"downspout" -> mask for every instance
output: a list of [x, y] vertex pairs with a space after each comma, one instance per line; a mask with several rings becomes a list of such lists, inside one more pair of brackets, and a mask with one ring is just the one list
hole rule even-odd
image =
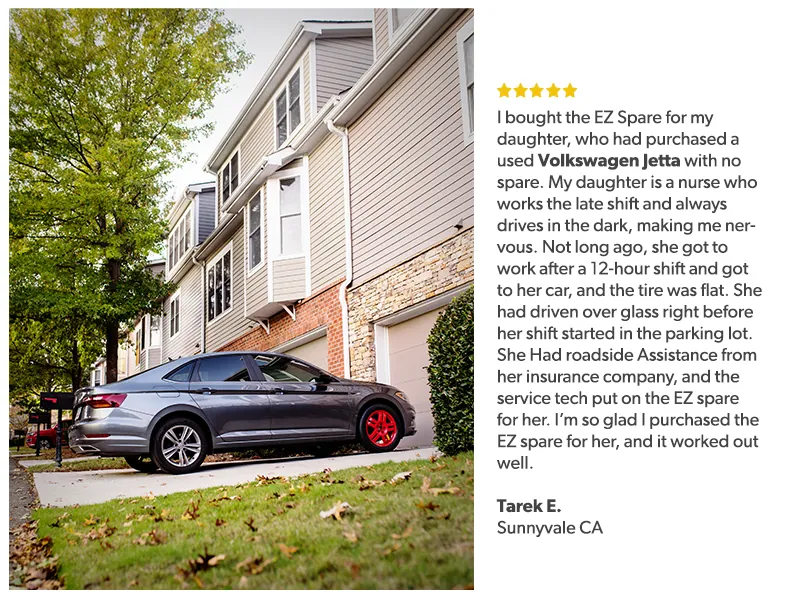
[[193, 250], [192, 257], [193, 265], [200, 266], [202, 271], [201, 284], [201, 297], [202, 301], [201, 306], [201, 337], [200, 341], [201, 349], [201, 353], [206, 353], [206, 296], [206, 261], [204, 260], [200, 264], [196, 259], [195, 253]]
[[347, 127], [340, 129], [334, 125], [331, 119], [325, 121], [328, 130], [341, 138], [342, 142], [343, 168], [344, 214], [345, 238], [345, 254], [346, 272], [345, 279], [339, 289], [339, 298], [342, 310], [342, 333], [344, 368], [344, 378], [351, 378], [350, 344], [349, 339], [349, 312], [346, 293], [353, 279], [352, 256], [351, 204], [350, 185], [349, 152], [349, 139]]

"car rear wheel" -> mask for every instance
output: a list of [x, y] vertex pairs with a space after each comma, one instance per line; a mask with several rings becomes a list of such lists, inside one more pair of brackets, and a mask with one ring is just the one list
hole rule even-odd
[[147, 455], [143, 455], [139, 456], [128, 456], [124, 457], [125, 460], [130, 467], [138, 471], [145, 473], [155, 473], [158, 469], [158, 467], [152, 459]]
[[359, 422], [359, 432], [362, 445], [370, 452], [387, 452], [393, 450], [398, 444], [402, 436], [400, 417], [395, 409], [385, 404], [378, 404], [370, 407], [363, 413]]
[[158, 467], [167, 473], [176, 474], [188, 473], [197, 470], [202, 463], [208, 451], [208, 443], [202, 429], [197, 422], [187, 418], [174, 418], [166, 421], [157, 427], [153, 441], [153, 459]]
[[44, 438], [39, 441], [39, 445], [40, 449], [49, 449], [51, 446], [49, 439]]

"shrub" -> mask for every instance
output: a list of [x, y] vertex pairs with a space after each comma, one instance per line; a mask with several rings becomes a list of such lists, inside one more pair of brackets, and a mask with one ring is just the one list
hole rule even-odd
[[430, 359], [428, 375], [436, 446], [444, 453], [450, 455], [473, 449], [474, 445], [474, 287], [470, 287], [447, 306], [438, 318], [427, 340]]

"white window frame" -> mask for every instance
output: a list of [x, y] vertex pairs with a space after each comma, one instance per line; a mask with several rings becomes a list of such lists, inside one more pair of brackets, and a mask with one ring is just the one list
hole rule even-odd
[[[168, 301], [169, 339], [171, 340], [175, 337], [180, 334], [181, 318], [182, 307], [180, 302], [181, 296], [181, 291], [180, 288], [170, 296]], [[173, 327], [172, 329], [173, 317], [173, 303], [177, 298], [178, 302], [178, 311], [177, 328], [173, 334]], [[163, 327], [163, 320], [162, 323], [162, 338], [164, 334]]]
[[[168, 273], [174, 272], [177, 266], [180, 265], [185, 257], [194, 246], [194, 242], [197, 228], [194, 221], [193, 203], [190, 203], [181, 215], [175, 225], [170, 231], [167, 242], [167, 268]], [[172, 242], [174, 238], [176, 243], [181, 242], [182, 253], [173, 263], [172, 250]], [[180, 229], [183, 224], [185, 233], [186, 223], [190, 223], [191, 229], [189, 235], [188, 248], [183, 249], [185, 245], [184, 240], [186, 236], [180, 236]]]
[[[396, 36], [412, 21], [420, 9], [416, 9], [415, 12], [410, 14], [403, 24], [397, 25], [395, 12], [398, 8], [388, 8], [387, 10], [389, 43], [391, 44]], [[404, 6], [399, 8], [405, 8]]]
[[[285, 260], [306, 257], [310, 250], [308, 221], [309, 217], [308, 202], [308, 182], [307, 169], [302, 167], [278, 172], [267, 181], [267, 201], [269, 213], [267, 217], [269, 254], [271, 262], [278, 260]], [[300, 216], [301, 226], [301, 235], [303, 242], [303, 252], [285, 255], [281, 253], [280, 190], [280, 180], [299, 178], [301, 198], [300, 202], [301, 208]]]
[[457, 42], [459, 73], [459, 82], [461, 105], [462, 121], [465, 146], [474, 142], [474, 121], [475, 109], [474, 102], [475, 98], [474, 89], [474, 74], [475, 66], [473, 54], [473, 80], [472, 84], [473, 90], [473, 121], [470, 125], [469, 102], [468, 88], [469, 84], [467, 80], [466, 67], [465, 42], [470, 36], [474, 36], [474, 18], [472, 18], [460, 28], [456, 35]]
[[[240, 147], [238, 146], [229, 156], [218, 172], [218, 189], [219, 207], [224, 207], [231, 199], [235, 195], [235, 191], [238, 189], [242, 182], [241, 175], [241, 160]], [[227, 167], [228, 169], [235, 156], [237, 159], [237, 183], [236, 187], [229, 187], [229, 190], [227, 198], [223, 198], [224, 190], [224, 172]]]
[[[274, 132], [273, 130], [275, 149], [277, 150], [288, 144], [292, 136], [305, 121], [306, 118], [304, 104], [304, 88], [305, 84], [303, 71], [302, 58], [297, 65], [291, 71], [289, 75], [283, 82], [280, 87], [278, 92], [272, 97]], [[299, 74], [299, 97], [300, 119], [299, 123], [290, 130], [288, 126], [288, 120], [290, 112], [290, 108], [288, 96], [289, 82], [295, 74]], [[282, 94], [286, 96], [287, 132], [286, 140], [281, 144], [278, 143], [278, 116], [277, 105], [278, 97]], [[312, 105], [314, 100], [312, 97]]]
[[[245, 243], [245, 264], [248, 275], [252, 275], [261, 269], [266, 262], [264, 238], [265, 228], [265, 216], [266, 206], [265, 206], [263, 189], [260, 189], [246, 204]], [[260, 217], [260, 230], [259, 239], [261, 254], [259, 263], [254, 266], [250, 266], [250, 217], [251, 213], [250, 208], [251, 203], [257, 200], [260, 205], [259, 219]]]
[[[155, 317], [152, 315], [148, 315], [148, 325], [147, 329], [148, 343], [148, 348], [157, 348], [161, 346], [163, 331], [162, 332], [163, 323], [163, 319], [160, 317]], [[152, 336], [153, 328], [153, 322], [154, 318], [157, 319], [158, 325], [159, 337], [158, 344], [153, 344]]]
[[[207, 264], [203, 285], [205, 286], [206, 294], [205, 293], [204, 318], [209, 325], [218, 322], [220, 318], [232, 311], [234, 307], [234, 264], [233, 243], [231, 240], [227, 245], [216, 254]], [[209, 294], [208, 293], [208, 273], [215, 268], [216, 264], [223, 260], [225, 255], [230, 252], [231, 257], [230, 264], [231, 273], [230, 271], [230, 299], [230, 306], [221, 312], [216, 313], [213, 318], [209, 318], [208, 311]]]

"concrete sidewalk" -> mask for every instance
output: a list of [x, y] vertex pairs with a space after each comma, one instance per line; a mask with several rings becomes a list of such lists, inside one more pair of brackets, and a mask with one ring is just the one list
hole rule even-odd
[[[49, 464], [54, 464], [54, 459], [43, 459], [39, 459], [23, 460], [18, 460], [19, 464], [24, 467], [28, 467]], [[97, 456], [85, 456], [81, 457], [64, 459], [63, 458], [62, 463], [78, 462], [100, 458]]]
[[162, 495], [211, 487], [228, 486], [255, 480], [257, 475], [272, 476], [294, 476], [320, 472], [327, 468], [334, 470], [371, 465], [392, 461], [397, 462], [428, 458], [438, 452], [434, 447], [414, 449], [372, 454], [363, 453], [317, 459], [313, 458], [275, 459], [234, 463], [212, 463], [202, 466], [197, 472], [183, 475], [153, 474], [144, 474], [131, 469], [55, 473], [57, 472], [34, 473], [34, 481], [42, 506], [63, 506], [96, 504], [115, 499], [148, 495]]

